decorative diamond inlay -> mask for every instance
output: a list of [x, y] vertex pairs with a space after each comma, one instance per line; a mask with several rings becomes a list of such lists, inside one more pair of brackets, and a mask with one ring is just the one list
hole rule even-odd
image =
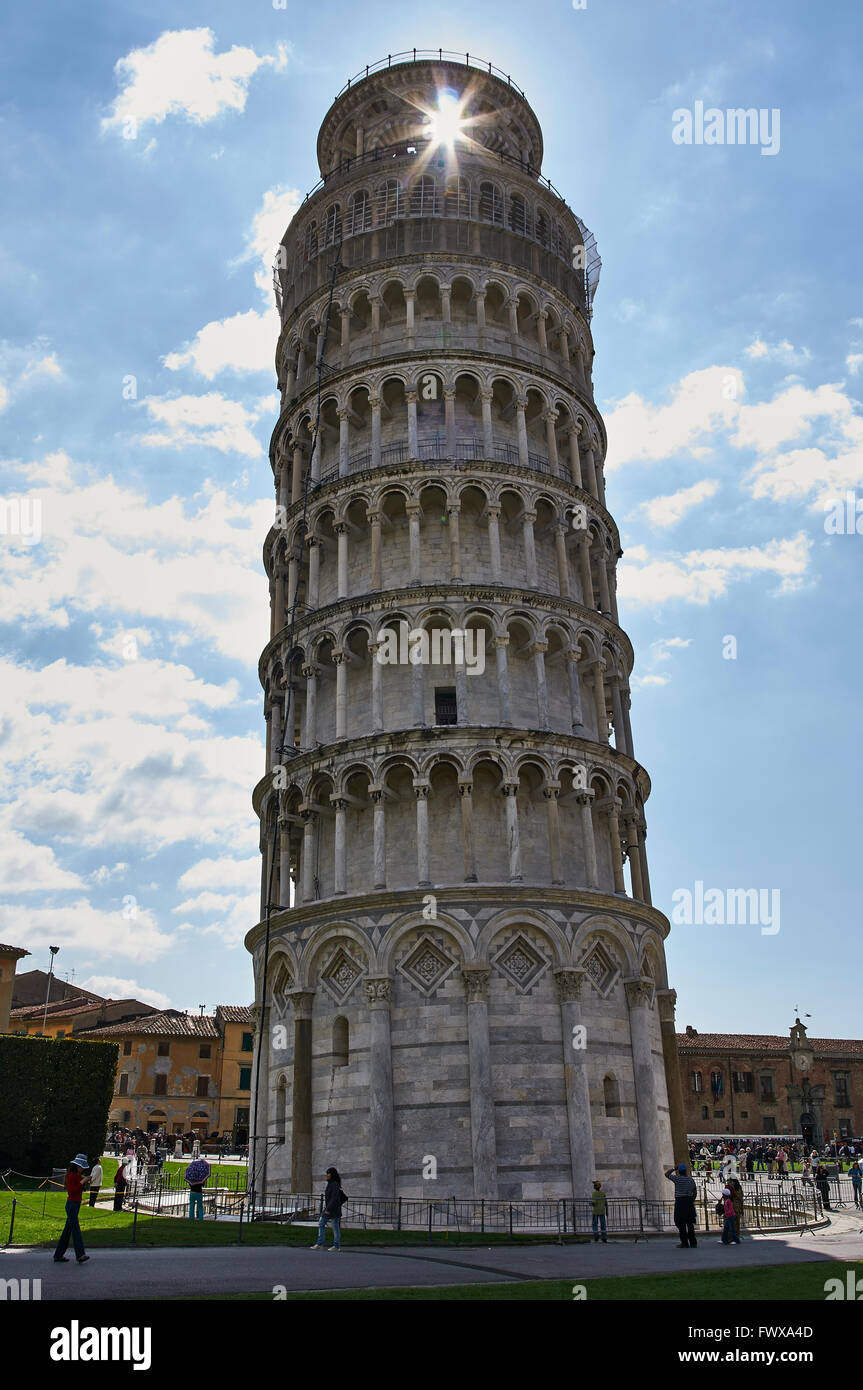
[[339, 948], [321, 976], [321, 982], [338, 1004], [342, 1004], [350, 994], [363, 973], [363, 966], [354, 960], [343, 947]]
[[609, 992], [617, 974], [617, 967], [603, 948], [599, 945], [595, 945], [581, 964], [600, 994], [605, 995]]
[[494, 959], [495, 966], [520, 993], [527, 993], [548, 967], [548, 961], [525, 936], [519, 934], [504, 946]]
[[424, 996], [431, 997], [456, 967], [457, 962], [434, 941], [427, 936], [421, 939], [397, 968]]

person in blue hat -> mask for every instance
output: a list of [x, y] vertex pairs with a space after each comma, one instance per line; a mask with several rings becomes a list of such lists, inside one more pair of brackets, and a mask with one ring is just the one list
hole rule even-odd
[[71, 1240], [75, 1251], [77, 1261], [80, 1265], [90, 1259], [86, 1253], [79, 1222], [80, 1209], [84, 1187], [83, 1174], [89, 1171], [90, 1165], [86, 1155], [80, 1153], [70, 1162], [65, 1181], [67, 1196], [65, 1205], [66, 1221], [53, 1257], [55, 1262], [69, 1262], [65, 1252]]
[[680, 1240], [678, 1248], [695, 1248], [697, 1244], [695, 1233], [696, 1213], [695, 1206], [696, 1184], [694, 1178], [688, 1174], [686, 1163], [680, 1163], [676, 1171], [672, 1169], [665, 1176], [674, 1183], [675, 1191], [674, 1222], [678, 1229]]

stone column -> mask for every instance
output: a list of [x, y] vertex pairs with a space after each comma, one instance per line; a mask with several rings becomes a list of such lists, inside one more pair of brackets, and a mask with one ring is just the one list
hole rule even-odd
[[370, 579], [372, 591], [379, 591], [382, 587], [381, 544], [381, 515], [379, 511], [369, 509], [367, 516], [370, 526], [370, 566], [371, 574]]
[[566, 542], [567, 528], [565, 524], [559, 522], [554, 529], [556, 556], [557, 562], [559, 595], [571, 598], [571, 591], [568, 560], [566, 550]]
[[641, 868], [641, 872], [644, 900], [648, 905], [652, 905], [652, 901], [646, 845], [647, 829], [643, 818], [639, 823], [640, 841], [639, 847]]
[[583, 716], [578, 665], [580, 658], [580, 651], [576, 649], [569, 649], [565, 654], [567, 668], [570, 702], [572, 731], [583, 728]]
[[641, 874], [641, 861], [637, 820], [631, 816], [624, 821], [624, 832], [627, 844], [627, 853], [630, 865], [633, 898], [639, 901], [644, 901], [644, 895]]
[[419, 455], [417, 412], [417, 391], [408, 391], [406, 395], [408, 431], [408, 448], [409, 458], [413, 460], [417, 459]]
[[480, 337], [486, 332], [486, 295], [485, 291], [478, 291], [476, 295], [476, 321], [478, 333]]
[[493, 393], [489, 391], [481, 391], [481, 398], [483, 441], [483, 447], [487, 460], [494, 461], [494, 449], [492, 415], [492, 408]]
[[415, 324], [415, 299], [416, 295], [414, 290], [405, 290], [404, 294], [406, 306], [406, 327], [407, 345], [409, 350], [413, 350], [414, 346]]
[[420, 530], [421, 508], [419, 503], [408, 503], [406, 507], [409, 531], [409, 583], [418, 585], [421, 581], [421, 557]]
[[278, 821], [279, 833], [279, 905], [283, 908], [290, 908], [290, 851], [289, 830], [290, 822], [286, 817], [280, 816]]
[[568, 332], [565, 328], [561, 328], [559, 335], [559, 347], [565, 363], [569, 366], [570, 362], [570, 349]]
[[500, 505], [490, 505], [486, 509], [491, 566], [491, 573], [493, 582], [500, 583], [502, 578], [501, 571], [501, 562], [499, 524]]
[[519, 327], [517, 313], [518, 300], [514, 298], [509, 298], [505, 302], [509, 318], [509, 328], [511, 343], [514, 351], [519, 337]]
[[319, 600], [320, 548], [319, 539], [310, 535], [306, 541], [308, 549], [308, 572], [307, 595], [307, 608], [311, 610], [317, 608]]
[[593, 450], [592, 446], [588, 440], [585, 446], [584, 455], [584, 476], [586, 474], [588, 489], [592, 497], [598, 500], [598, 484], [597, 484]]
[[624, 981], [629, 1014], [632, 1054], [640, 1146], [644, 1179], [645, 1198], [649, 1201], [666, 1199], [667, 1195], [664, 1184], [659, 1117], [660, 1097], [658, 1093], [650, 1037], [650, 1016], [653, 982], [644, 976]]
[[509, 643], [509, 636], [495, 637], [494, 641], [496, 658], [496, 669], [499, 698], [499, 721], [503, 726], [512, 724], [510, 697], [510, 688], [506, 649]]
[[626, 743], [618, 676], [613, 675], [610, 682], [611, 690], [615, 749], [625, 753], [629, 752]]
[[280, 458], [280, 464], [278, 478], [278, 496], [277, 500], [279, 505], [287, 509], [290, 504], [290, 479], [288, 461], [286, 455], [282, 454]]
[[345, 477], [349, 471], [349, 411], [345, 409], [338, 409], [337, 414], [339, 421], [339, 477]]
[[299, 577], [299, 562], [296, 554], [291, 554], [288, 561], [288, 587], [287, 606], [289, 610], [293, 608], [295, 600], [297, 596]]
[[546, 326], [548, 316], [546, 311], [541, 311], [536, 314], [537, 326], [537, 331], [539, 346], [542, 353], [548, 353], [548, 346]]
[[371, 413], [371, 467], [375, 469], [381, 467], [381, 397], [374, 395], [369, 395], [369, 402]]
[[350, 348], [350, 326], [352, 314], [350, 308], [341, 308], [340, 312], [341, 318], [341, 362], [343, 370], [347, 368], [349, 364]]
[[498, 1195], [495, 1114], [491, 1070], [488, 1016], [488, 984], [491, 969], [481, 965], [469, 965], [462, 968], [467, 1004], [471, 1128], [474, 1192], [475, 1199], [496, 1199]]
[[306, 719], [304, 743], [306, 748], [310, 749], [314, 747], [317, 741], [316, 734], [316, 709], [317, 679], [321, 668], [313, 662], [308, 662], [301, 667], [302, 673], [306, 678]]
[[276, 564], [274, 571], [274, 635], [282, 630], [285, 624], [284, 565]]
[[294, 1042], [293, 1065], [291, 1178], [291, 1191], [296, 1194], [312, 1192], [312, 1010], [314, 993], [306, 991], [290, 991], [294, 1012]]
[[626, 748], [629, 756], [634, 758], [634, 746], [630, 718], [630, 710], [631, 696], [628, 686], [622, 686], [620, 692], [622, 719], [623, 719]]
[[526, 469], [529, 467], [528, 450], [528, 445], [525, 414], [527, 401], [519, 397], [516, 401], [516, 412], [517, 440], [520, 466]]
[[560, 788], [559, 782], [549, 782], [543, 790], [543, 795], [546, 802], [548, 825], [552, 885], [562, 885], [564, 881], [562, 870], [559, 813], [558, 799]]
[[579, 451], [579, 438], [577, 429], [573, 428], [569, 432], [570, 464], [570, 470], [573, 482], [578, 488], [583, 488]]
[[455, 391], [451, 389], [444, 389], [445, 417], [446, 449], [447, 458], [455, 459]]
[[301, 446], [295, 443], [293, 450], [292, 477], [291, 486], [291, 504], [298, 502], [302, 496], [303, 486], [303, 450]]
[[546, 438], [550, 469], [555, 476], [559, 476], [560, 470], [555, 429], [556, 423], [556, 413], [549, 411], [544, 416], [546, 428]]
[[613, 797], [608, 797], [600, 804], [600, 808], [608, 823], [614, 886], [613, 892], [617, 895], [626, 896], [626, 892], [623, 874], [623, 859], [619, 828], [618, 815], [620, 807], [620, 799]]
[[587, 1050], [583, 1047], [574, 1045], [582, 1036], [576, 1031], [581, 1025], [581, 989], [586, 973], [582, 968], [564, 967], [554, 971], [560, 1005], [564, 1066], [564, 1072], [573, 1198], [582, 1199], [590, 1196], [595, 1175], [595, 1166], [589, 1084], [586, 1066]]
[[417, 822], [417, 862], [418, 886], [431, 886], [429, 874], [429, 839], [428, 816], [428, 798], [430, 791], [430, 784], [426, 782], [418, 782], [414, 780], [414, 787], [416, 798]]
[[299, 812], [304, 822], [304, 832], [302, 866], [302, 893], [303, 901], [307, 903], [315, 900], [315, 874], [316, 812], [306, 807]]
[[382, 667], [377, 657], [382, 643], [375, 642], [367, 644], [371, 659], [371, 692], [372, 732], [383, 732]]
[[527, 586], [532, 589], [538, 589], [539, 585], [538, 578], [533, 526], [537, 515], [535, 511], [525, 509], [522, 513], [523, 542], [525, 550], [527, 577]]
[[549, 727], [549, 716], [547, 688], [545, 666], [545, 653], [548, 647], [548, 642], [534, 642], [531, 647], [534, 658], [534, 663], [537, 691], [537, 697], [539, 728], [546, 731]]
[[337, 598], [341, 599], [349, 597], [349, 580], [348, 555], [349, 533], [347, 523], [342, 521], [335, 524], [334, 529], [337, 535]]
[[371, 295], [369, 299], [371, 310], [371, 323], [372, 345], [373, 351], [377, 352], [379, 334], [381, 325], [381, 307], [382, 301], [379, 295]]
[[285, 401], [288, 402], [292, 400], [296, 393], [297, 370], [296, 347], [289, 347], [286, 362], [285, 397]]
[[441, 289], [442, 322], [445, 324], [451, 324], [451, 287], [445, 284]]
[[614, 622], [619, 625], [619, 619], [617, 599], [616, 559], [607, 562], [606, 568], [611, 602], [611, 612]]
[[583, 606], [590, 608], [595, 608], [590, 561], [590, 550], [588, 532], [582, 531], [577, 533], [577, 543]]
[[592, 803], [594, 799], [594, 792], [590, 790], [581, 790], [575, 796], [581, 812], [582, 838], [584, 850], [586, 881], [587, 888], [596, 890], [599, 886], [596, 849], [593, 822]]
[[510, 882], [522, 882], [517, 801], [517, 794], [518, 784], [514, 782], [504, 782], [503, 789], [505, 804], [507, 839], [509, 858], [509, 874]]
[[472, 782], [466, 778], [459, 777], [458, 788], [460, 800], [463, 848], [464, 882], [477, 882], [477, 877], [474, 850], [472, 805]]
[[369, 784], [369, 793], [373, 802], [373, 885], [377, 890], [386, 888], [385, 810], [385, 790], [383, 784]]
[[674, 1160], [675, 1164], [682, 1162], [689, 1163], [689, 1157], [682, 1083], [675, 1023], [676, 992], [670, 989], [656, 991], [660, 1021], [666, 1084], [668, 1098]]
[[454, 673], [456, 693], [457, 725], [465, 725], [470, 723], [468, 696], [467, 668], [463, 661], [454, 661]]
[[346, 819], [345, 815], [348, 803], [346, 799], [337, 795], [331, 795], [330, 800], [335, 812], [334, 845], [334, 895], [344, 895], [346, 891]]
[[603, 612], [610, 615], [611, 611], [611, 603], [608, 582], [608, 578], [604, 553], [600, 551], [596, 560], [596, 569], [598, 573], [599, 585], [601, 600], [601, 607]]
[[597, 725], [597, 741], [605, 744], [609, 743], [608, 732], [608, 726], [603, 677], [605, 663], [602, 659], [596, 658], [584, 664], [584, 668], [592, 680], [594, 703]]
[[309, 462], [310, 478], [313, 483], [319, 481], [321, 473], [322, 445], [322, 434], [315, 436], [311, 422], [307, 425], [310, 435], [310, 449]]
[[604, 472], [602, 460], [594, 460], [594, 467], [598, 492], [598, 498], [602, 506], [606, 507]]
[[452, 504], [447, 506], [447, 513], [449, 521], [450, 556], [450, 581], [461, 581], [461, 563], [459, 522], [460, 508], [459, 504]]
[[346, 731], [347, 725], [346, 715], [347, 709], [347, 678], [350, 655], [345, 649], [337, 648], [332, 651], [332, 658], [336, 668], [336, 729], [335, 733], [336, 739], [344, 739], [347, 735]]
[[368, 977], [365, 984], [370, 1016], [370, 1036], [369, 1129], [371, 1141], [371, 1196], [392, 1199], [395, 1194], [394, 1126], [390, 1005], [392, 994], [392, 977]]
[[[414, 720], [414, 727], [425, 727], [425, 688], [424, 669], [421, 661], [412, 662], [412, 689]], [[413, 646], [409, 650], [414, 651]]]

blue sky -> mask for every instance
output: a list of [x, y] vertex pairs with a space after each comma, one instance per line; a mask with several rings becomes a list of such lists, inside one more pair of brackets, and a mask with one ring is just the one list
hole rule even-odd
[[[188, 1008], [249, 999], [252, 980], [241, 937], [257, 916], [259, 860], [249, 793], [264, 764], [257, 658], [267, 634], [268, 604], [259, 551], [273, 508], [267, 444], [277, 410], [272, 364], [276, 327], [269, 286], [273, 249], [298, 202], [319, 177], [314, 155], [318, 124], [347, 77], [389, 52], [430, 45], [481, 54], [522, 85], [545, 130], [544, 171], [597, 236], [603, 267], [594, 316], [596, 397], [609, 431], [608, 501], [622, 528], [621, 618], [637, 649], [632, 718], [637, 754], [652, 775], [648, 843], [654, 902], [667, 912], [681, 887], [779, 889], [781, 930], [680, 924], [667, 945], [680, 1022], [705, 1031], [786, 1031], [798, 1006], [821, 1036], [860, 1036], [857, 940], [861, 536], [826, 534], [824, 503], [849, 491], [863, 497], [863, 300], [859, 271], [860, 24], [855, 4], [590, 1], [578, 11], [569, 3], [504, 3], [394, 13], [391, 4], [255, 4], [15, 7], [6, 13], [0, 112], [0, 495], [41, 504], [41, 540], [0, 534], [0, 939], [27, 946], [44, 967], [49, 943], [62, 945], [57, 968], [94, 988]], [[780, 147], [674, 144], [672, 112], [695, 105], [780, 110]], [[736, 638], [736, 659], [722, 657], [725, 637]]]

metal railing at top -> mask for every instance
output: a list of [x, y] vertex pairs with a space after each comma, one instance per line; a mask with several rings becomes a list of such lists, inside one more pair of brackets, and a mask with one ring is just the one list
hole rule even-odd
[[455, 61], [466, 66], [473, 67], [506, 81], [507, 85], [526, 101], [525, 93], [508, 75], [491, 63], [474, 55], [447, 50], [419, 49], [415, 48], [394, 54], [388, 54], [386, 58], [369, 65], [348, 80], [334, 100], [338, 100], [354, 86], [374, 73], [392, 66], [419, 60]]

